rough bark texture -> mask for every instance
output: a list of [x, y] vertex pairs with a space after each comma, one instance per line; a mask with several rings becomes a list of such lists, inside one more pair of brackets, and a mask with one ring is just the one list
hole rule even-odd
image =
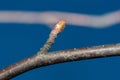
[[36, 68], [44, 66], [46, 66], [54, 64], [66, 62], [79, 60], [90, 59], [102, 57], [118, 56], [120, 55], [120, 44], [113, 44], [111, 45], [106, 45], [91, 47], [76, 49], [66, 50], [54, 52], [52, 52], [48, 54], [37, 54], [31, 57], [25, 59], [17, 63], [7, 67], [0, 71], [0, 80], [10, 79], [25, 72], [33, 69]]
[[53, 29], [50, 34], [48, 39], [45, 44], [40, 50], [37, 54], [27, 58], [21, 61], [7, 67], [1, 70], [0, 71], [0, 80], [8, 80], [27, 71], [31, 70], [35, 68], [51, 65], [55, 64], [60, 63], [66, 62], [79, 60], [90, 59], [102, 57], [117, 56], [119, 56], [120, 54], [120, 44], [105, 45], [92, 47], [82, 48], [78, 49], [74, 48], [76, 49], [67, 50], [52, 52], [48, 54], [48, 50], [50, 49], [52, 44], [53, 44], [55, 39], [59, 33], [63, 30], [64, 27], [66, 22], [63, 20], [62, 20], [58, 22]]

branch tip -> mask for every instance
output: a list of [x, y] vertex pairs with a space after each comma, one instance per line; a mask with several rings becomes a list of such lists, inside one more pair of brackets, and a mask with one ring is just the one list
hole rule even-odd
[[53, 33], [56, 34], [58, 34], [63, 31], [64, 27], [65, 29], [66, 21], [64, 20], [60, 20], [55, 26], [53, 29]]
[[37, 54], [43, 54], [48, 53], [49, 50], [53, 44], [55, 40], [56, 37], [57, 39], [57, 35], [64, 29], [66, 22], [65, 20], [60, 20], [55, 26], [52, 30], [50, 34], [49, 33], [49, 37], [46, 42], [42, 48], [40, 48], [40, 53]]

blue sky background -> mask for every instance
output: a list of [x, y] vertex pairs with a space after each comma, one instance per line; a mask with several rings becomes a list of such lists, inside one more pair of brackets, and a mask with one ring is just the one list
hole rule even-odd
[[[26, 80], [24, 79], [31, 80], [112, 80], [116, 79], [118, 80], [120, 79], [119, 75], [120, 71], [120, 57], [113, 57], [109, 58], [104, 58], [87, 60], [72, 62], [53, 65], [36, 69], [30, 71], [16, 77], [11, 80]], [[0, 55], [1, 53], [0, 60], [0, 68], [3, 68], [22, 59], [32, 55], [36, 53], [46, 40], [51, 29], [44, 25], [34, 24], [12, 24], [0, 23]], [[0, 0], [0, 10], [9, 10], [30, 11], [61, 11], [78, 13], [89, 14], [94, 14], [99, 15], [97, 14], [102, 14], [118, 10], [120, 9], [120, 0]], [[90, 46], [106, 44], [119, 43], [120, 41], [120, 24], [118, 24], [108, 28], [100, 29], [87, 28], [82, 26], [73, 26], [67, 25], [67, 26], [63, 32], [59, 35], [55, 43], [50, 51], [62, 50], [65, 49], [78, 48]]]

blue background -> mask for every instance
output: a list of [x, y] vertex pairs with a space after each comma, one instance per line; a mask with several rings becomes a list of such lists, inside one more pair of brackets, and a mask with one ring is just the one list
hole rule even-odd
[[[32, 70], [16, 77], [11, 80], [26, 80], [24, 79], [31, 80], [112, 80], [116, 79], [118, 80], [120, 79], [119, 75], [120, 71], [120, 58], [118, 57], [112, 57], [108, 58], [103, 58], [87, 60], [72, 62], [53, 65]], [[0, 23], [0, 55], [1, 53], [0, 60], [0, 67], [1, 69], [9, 65], [36, 53], [39, 49], [45, 42], [51, 29], [44, 25], [34, 24], [14, 24]], [[78, 13], [98, 15], [98, 14], [102, 14], [118, 10], [120, 9], [120, 0], [0, 0], [0, 10], [8, 10], [29, 11], [61, 11]], [[67, 25], [67, 26], [63, 32], [57, 38], [55, 43], [50, 51], [53, 51], [67, 49], [84, 47], [98, 45], [106, 44], [119, 43], [120, 41], [120, 24], [115, 24], [117, 25], [111, 26], [108, 28], [101, 29], [97, 29], [89, 28], [81, 26], [73, 26]]]

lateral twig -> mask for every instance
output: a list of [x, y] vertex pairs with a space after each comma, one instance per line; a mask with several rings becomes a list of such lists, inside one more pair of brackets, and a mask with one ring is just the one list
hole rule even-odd
[[64, 20], [60, 20], [55, 26], [52, 30], [50, 34], [48, 39], [45, 44], [40, 50], [40, 53], [37, 54], [44, 54], [48, 52], [48, 51], [51, 47], [54, 42], [54, 41], [57, 36], [64, 28], [66, 24], [66, 21]]

